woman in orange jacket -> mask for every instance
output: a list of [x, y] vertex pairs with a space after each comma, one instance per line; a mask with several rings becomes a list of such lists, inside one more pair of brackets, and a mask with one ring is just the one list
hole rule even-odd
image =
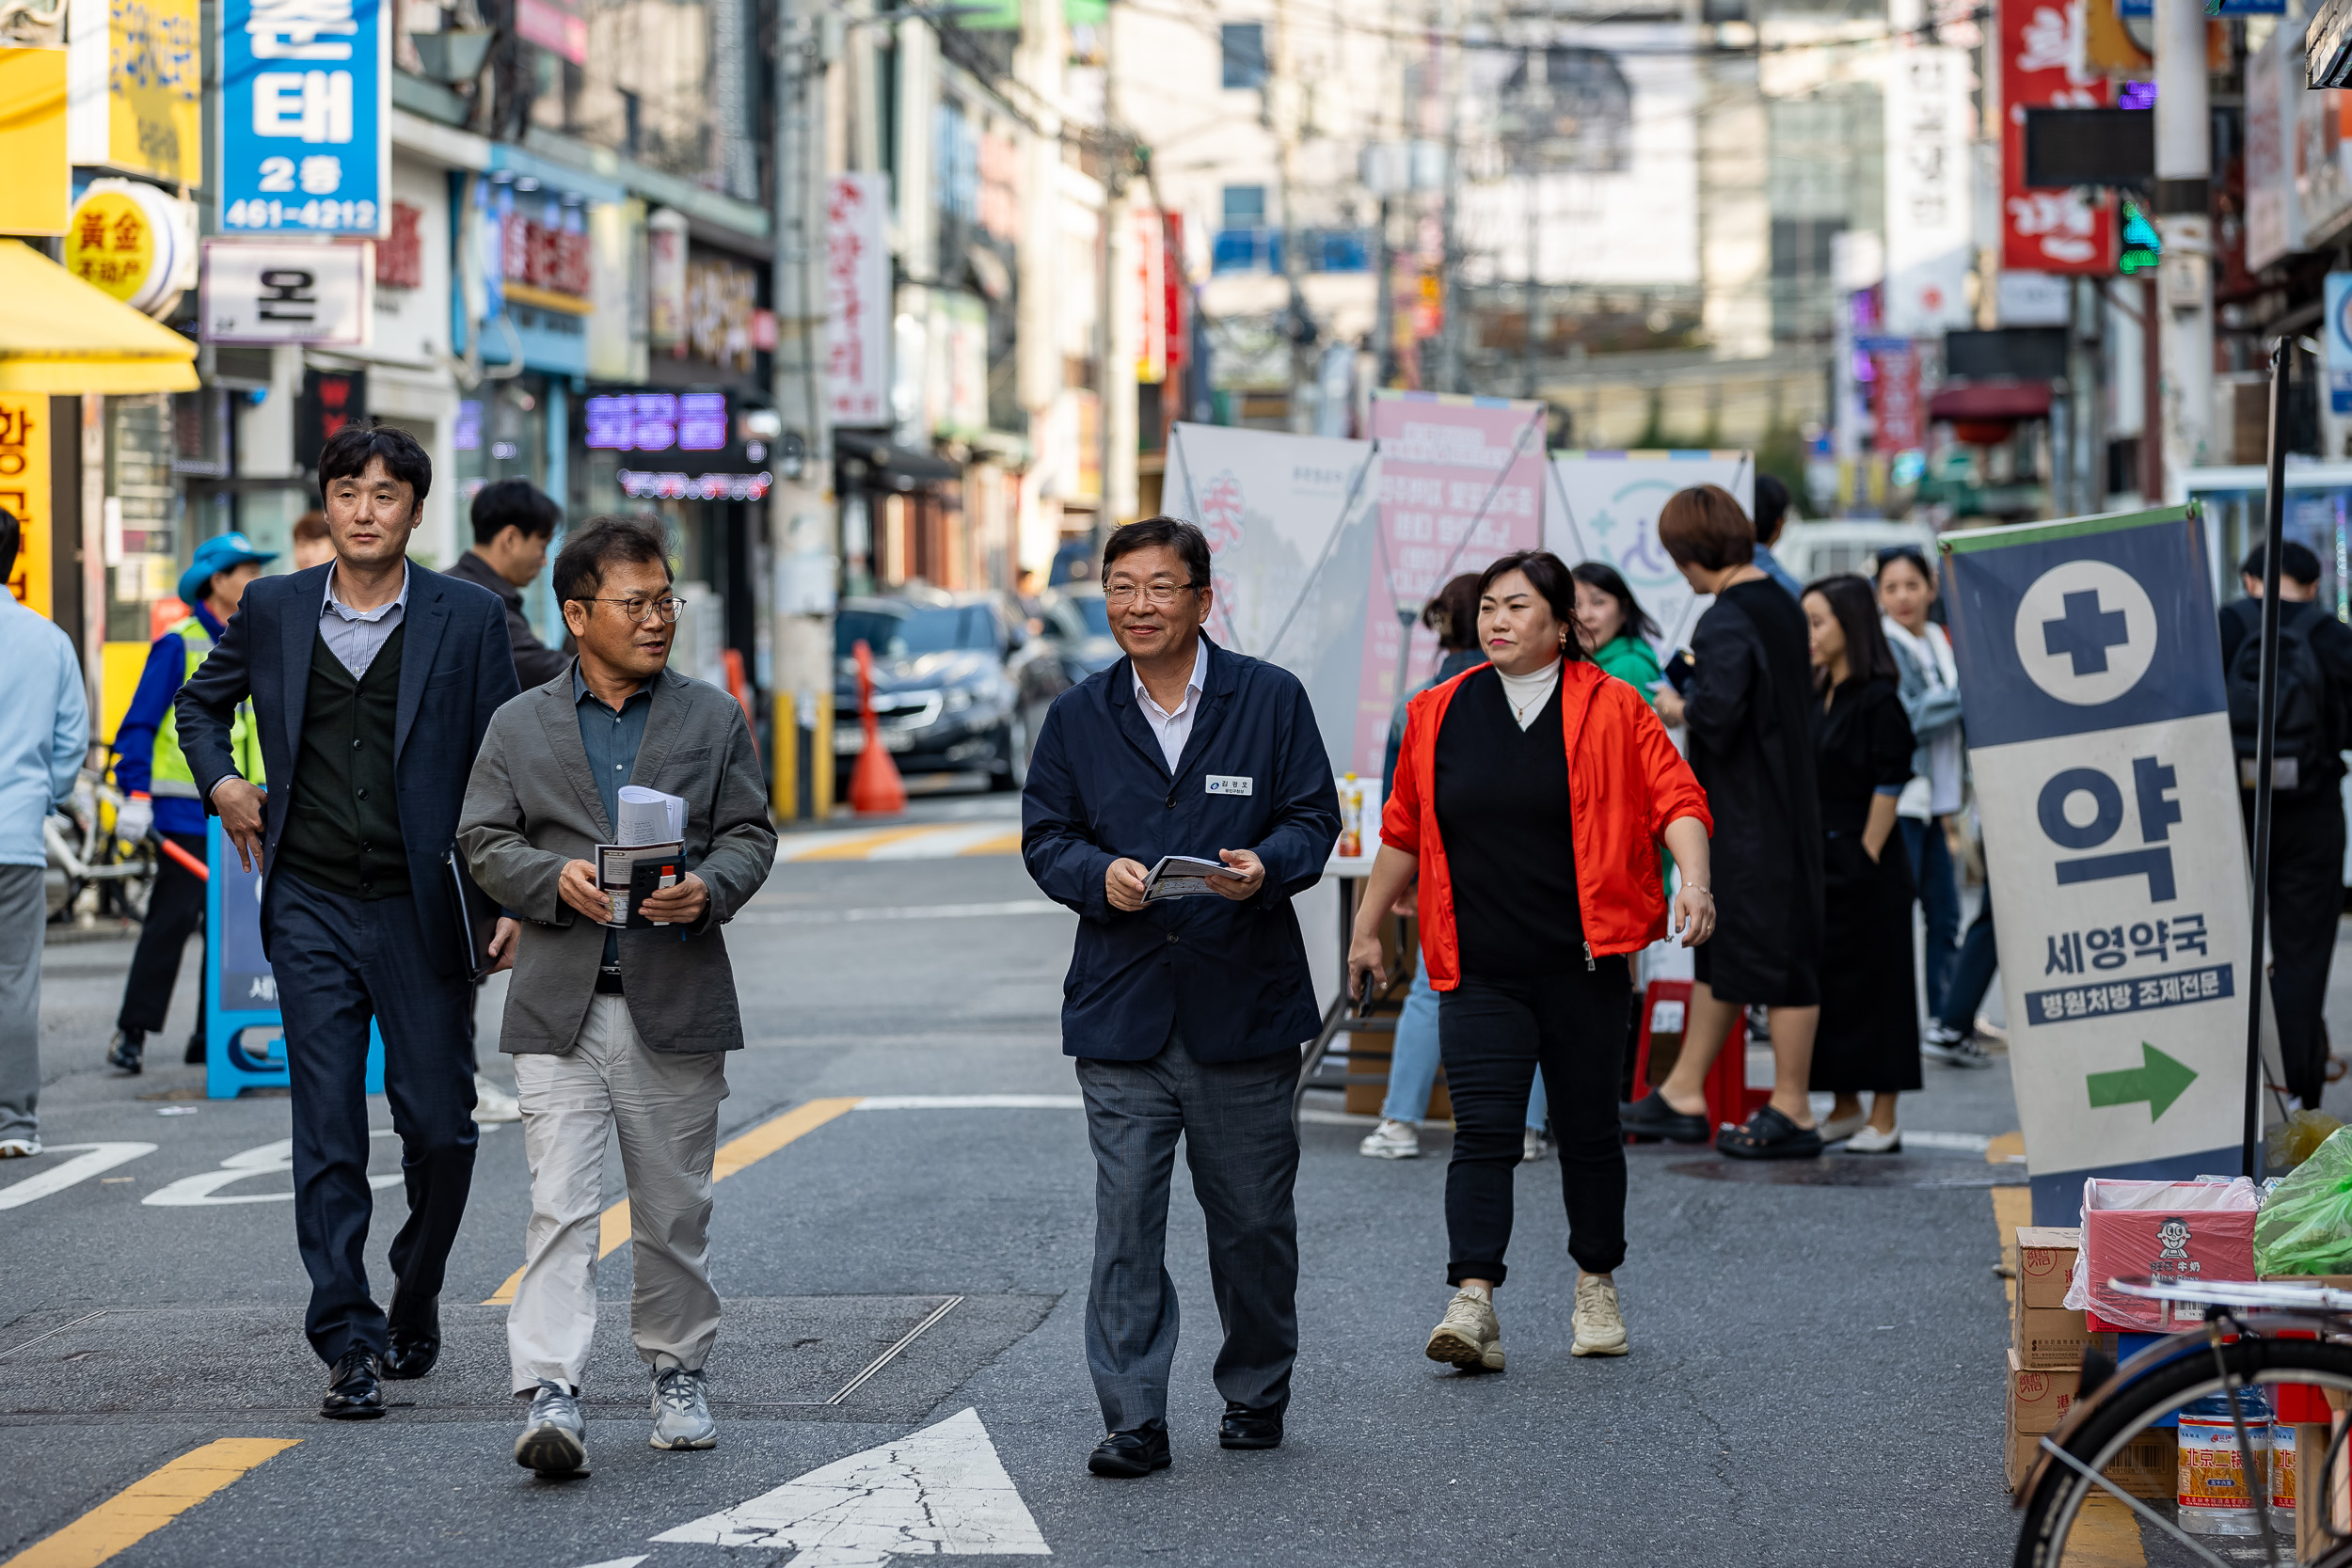
[[1575, 1355], [1621, 1355], [1628, 1344], [1612, 1275], [1623, 1259], [1627, 1172], [1614, 1099], [1631, 990], [1628, 957], [1669, 932], [1658, 847], [1669, 847], [1684, 879], [1674, 911], [1685, 944], [1704, 942], [1715, 921], [1708, 883], [1709, 813], [1704, 794], [1639, 691], [1591, 664], [1576, 637], [1574, 579], [1552, 553], [1529, 550], [1496, 561], [1479, 583], [1479, 640], [1489, 662], [1413, 698], [1375, 863], [1359, 903], [1349, 955], [1351, 984], [1382, 977], [1378, 920], [1416, 874], [1420, 936], [1430, 982], [1440, 994], [1439, 1037], [1456, 1122], [1445, 1199], [1454, 1298], [1425, 1348], [1429, 1357], [1469, 1369], [1501, 1370], [1504, 1362], [1492, 1294], [1504, 1279], [1521, 1112], [1539, 1064], [1549, 1094], [1576, 1264]]

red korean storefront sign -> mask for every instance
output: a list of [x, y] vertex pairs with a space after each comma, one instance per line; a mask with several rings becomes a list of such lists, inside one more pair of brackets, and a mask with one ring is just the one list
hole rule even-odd
[[2112, 274], [2117, 253], [2112, 201], [2104, 195], [2088, 198], [2075, 190], [2027, 188], [2024, 177], [2024, 115], [2026, 108], [2104, 106], [2110, 101], [2107, 80], [2081, 70], [2077, 32], [2084, 24], [2082, 9], [2062, 0], [1999, 0], [1998, 39], [2003, 131], [2002, 266], [2007, 269], [2062, 274]]

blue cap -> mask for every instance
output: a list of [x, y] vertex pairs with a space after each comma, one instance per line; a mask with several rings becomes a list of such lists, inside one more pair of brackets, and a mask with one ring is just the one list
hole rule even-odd
[[247, 562], [260, 563], [276, 559], [275, 552], [259, 551], [242, 531], [232, 531], [204, 539], [198, 547], [191, 564], [178, 581], [178, 596], [193, 608], [200, 602], [212, 576]]

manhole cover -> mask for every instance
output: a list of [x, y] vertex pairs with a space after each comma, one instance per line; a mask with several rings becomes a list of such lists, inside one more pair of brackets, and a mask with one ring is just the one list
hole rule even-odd
[[1808, 1160], [1752, 1161], [1721, 1158], [1677, 1163], [1666, 1166], [1674, 1174], [1704, 1180], [1752, 1184], [1887, 1188], [1962, 1188], [2025, 1187], [2029, 1181], [2023, 1165], [1965, 1164], [1950, 1160], [1892, 1155], [1865, 1158], [1833, 1156]]

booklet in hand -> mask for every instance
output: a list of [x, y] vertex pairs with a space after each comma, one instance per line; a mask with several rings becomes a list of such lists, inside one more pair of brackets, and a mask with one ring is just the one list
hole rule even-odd
[[1218, 892], [1210, 879], [1246, 880], [1245, 874], [1216, 861], [1181, 855], [1163, 856], [1148, 874], [1144, 900], [1148, 903], [1175, 898], [1212, 895]]
[[642, 899], [676, 884], [684, 874], [682, 841], [663, 844], [596, 847], [598, 887], [611, 900], [612, 915], [604, 924], [610, 927], [641, 929], [670, 923], [648, 920], [637, 908]]

